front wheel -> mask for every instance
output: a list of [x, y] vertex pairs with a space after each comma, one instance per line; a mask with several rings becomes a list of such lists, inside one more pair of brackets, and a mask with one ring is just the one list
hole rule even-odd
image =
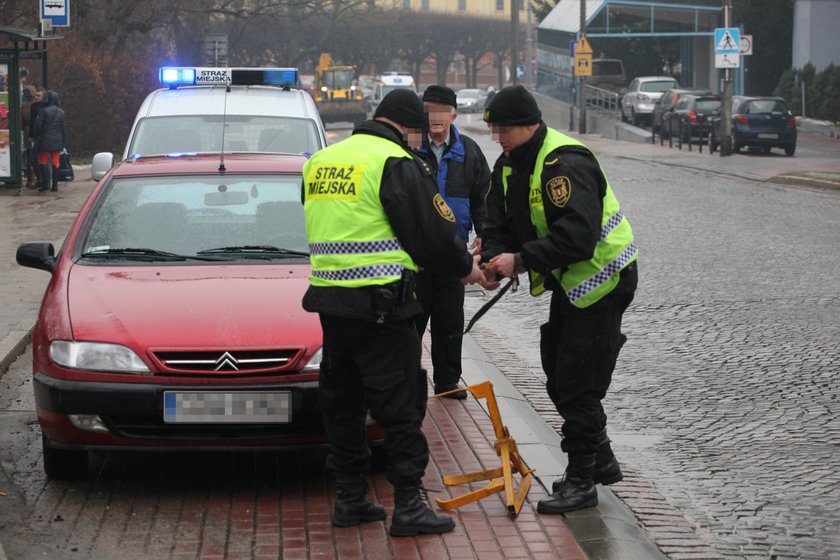
[[47, 444], [46, 438], [42, 436], [42, 448], [45, 474], [51, 479], [68, 480], [83, 478], [87, 472], [88, 466], [88, 452], [83, 450], [68, 450], [49, 447]]

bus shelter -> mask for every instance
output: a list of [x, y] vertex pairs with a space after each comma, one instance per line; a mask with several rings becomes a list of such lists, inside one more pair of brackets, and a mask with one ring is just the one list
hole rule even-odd
[[24, 63], [40, 68], [40, 84], [47, 88], [47, 45], [49, 41], [61, 38], [57, 36], [41, 36], [38, 30], [13, 27], [0, 27], [0, 183], [6, 186], [19, 187], [22, 179], [24, 146], [21, 122], [22, 88], [20, 70]]
[[[714, 55], [714, 29], [723, 26], [723, 11], [721, 7], [634, 0], [585, 0], [586, 20], [585, 35], [595, 47], [602, 41], [638, 37], [654, 40], [661, 39], [678, 39], [680, 43], [680, 81], [683, 86], [714, 91], [719, 91]], [[538, 26], [537, 56], [538, 68], [537, 92], [566, 102], [573, 102], [573, 87], [574, 83], [572, 46], [580, 37], [580, 0], [559, 0], [555, 7]], [[635, 76], [627, 76], [628, 82]], [[736, 83], [736, 92], [740, 86]]]

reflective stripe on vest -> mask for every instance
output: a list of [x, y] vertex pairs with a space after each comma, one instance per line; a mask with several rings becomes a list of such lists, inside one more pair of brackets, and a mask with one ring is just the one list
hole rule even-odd
[[386, 284], [399, 280], [403, 269], [417, 270], [417, 266], [398, 241], [381, 204], [379, 193], [385, 162], [390, 158], [411, 158], [410, 154], [396, 143], [369, 134], [356, 134], [343, 141], [317, 152], [304, 164], [304, 208], [312, 269], [310, 281], [313, 286], [356, 287]]
[[[600, 236], [591, 260], [574, 263], [564, 272], [558, 269], [552, 271], [571, 303], [577, 307], [584, 308], [590, 306], [612, 291], [618, 283], [620, 271], [637, 258], [637, 249], [629, 222], [625, 218], [607, 180], [606, 192], [602, 200], [603, 204]], [[582, 143], [549, 127], [537, 157], [534, 172], [530, 179], [529, 199], [531, 220], [540, 238], [546, 237], [549, 231], [543, 203], [541, 176], [546, 156], [557, 149], [568, 146], [577, 146], [587, 149]], [[537, 296], [545, 291], [545, 279], [542, 274], [529, 270], [532, 296]], [[503, 189], [507, 192], [507, 179], [511, 172], [511, 168], [502, 168]]]

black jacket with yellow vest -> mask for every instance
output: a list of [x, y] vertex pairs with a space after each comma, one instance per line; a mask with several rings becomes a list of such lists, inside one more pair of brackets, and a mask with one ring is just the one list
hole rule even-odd
[[[490, 189], [486, 199], [487, 217], [485, 223], [482, 253], [483, 261], [503, 252], [521, 253], [523, 266], [545, 276], [545, 287], [561, 294], [563, 290], [550, 271], [567, 269], [573, 264], [591, 259], [601, 236], [603, 200], [607, 190], [607, 181], [596, 158], [589, 150], [581, 146], [565, 146], [548, 154], [541, 178], [542, 185], [548, 184], [556, 177], [563, 176], [569, 185], [568, 199], [561, 205], [544, 204], [546, 220], [550, 229], [549, 235], [540, 238], [531, 220], [530, 178], [547, 133], [546, 125], [542, 122], [532, 138], [510, 152], [509, 156], [501, 155], [494, 165]], [[632, 281], [624, 282], [623, 277], [615, 291], [635, 290], [635, 264], [632, 268]], [[505, 167], [514, 169], [507, 178], [508, 190], [504, 191], [501, 173]]]
[[[441, 211], [438, 201], [442, 202], [433, 176], [427, 164], [405, 145], [398, 131], [383, 122], [370, 120], [354, 129], [353, 134], [371, 135], [401, 145], [411, 157], [388, 158], [383, 170], [379, 192], [379, 199], [393, 231], [401, 246], [417, 266], [441, 274], [459, 278], [469, 274], [472, 267], [472, 258], [463, 242], [456, 237], [454, 216]], [[304, 296], [303, 305], [306, 310], [354, 319], [374, 321], [378, 319], [371, 300], [371, 291], [367, 289], [316, 285], [309, 288]], [[389, 312], [386, 321], [402, 320], [422, 312], [420, 306], [413, 298]], [[308, 185], [304, 176], [304, 202]]]

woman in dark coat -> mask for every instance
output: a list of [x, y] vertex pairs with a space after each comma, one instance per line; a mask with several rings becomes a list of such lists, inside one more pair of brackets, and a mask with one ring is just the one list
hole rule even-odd
[[60, 153], [65, 148], [67, 136], [65, 114], [59, 105], [59, 95], [53, 91], [48, 91], [46, 101], [38, 113], [33, 129], [33, 136], [37, 137], [38, 155], [38, 162], [41, 168], [42, 183], [38, 185], [40, 190], [45, 190], [51, 186], [52, 191], [58, 191], [58, 170], [60, 163]]

